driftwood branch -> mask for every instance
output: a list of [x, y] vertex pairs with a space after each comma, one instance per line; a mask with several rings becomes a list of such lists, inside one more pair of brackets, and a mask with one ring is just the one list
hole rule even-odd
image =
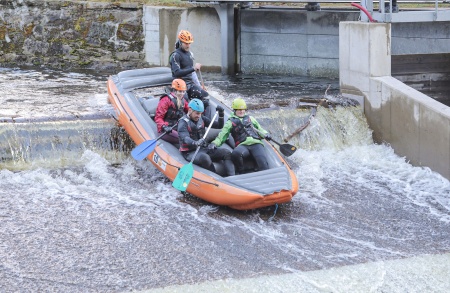
[[328, 86], [324, 94], [324, 98], [320, 100], [316, 107], [311, 109], [311, 112], [306, 123], [301, 126], [288, 136], [285, 139], [284, 137], [284, 142], [287, 142], [295, 136], [302, 132], [303, 130], [309, 126], [312, 118], [316, 115], [318, 107], [320, 106], [328, 108], [328, 100], [326, 99], [327, 95], [327, 91], [328, 91], [331, 85], [328, 85]]
[[295, 136], [301, 132], [308, 126], [309, 126], [310, 122], [312, 117], [314, 117], [317, 111], [317, 107], [313, 108], [312, 108], [311, 112], [308, 118], [307, 122], [297, 129], [295, 131], [285, 138], [284, 137], [284, 142], [287, 142]]

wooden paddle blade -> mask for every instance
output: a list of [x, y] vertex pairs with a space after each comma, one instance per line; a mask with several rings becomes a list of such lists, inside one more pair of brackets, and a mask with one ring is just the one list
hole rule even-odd
[[289, 157], [290, 156], [296, 152], [297, 148], [295, 146], [288, 144], [284, 144], [280, 145], [280, 152], [284, 155]]
[[182, 167], [179, 171], [177, 175], [172, 184], [172, 186], [180, 191], [185, 191], [191, 180], [193, 176], [194, 171], [192, 162], [190, 162]]
[[132, 157], [136, 160], [142, 160], [146, 158], [154, 149], [156, 146], [156, 140], [147, 140], [140, 144], [135, 148], [131, 151], [131, 153]]

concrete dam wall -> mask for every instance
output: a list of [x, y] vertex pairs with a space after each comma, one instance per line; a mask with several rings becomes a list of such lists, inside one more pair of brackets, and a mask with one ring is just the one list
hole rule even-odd
[[[14, 1], [0, 0], [0, 16], [3, 21], [0, 25], [0, 63], [4, 66], [16, 66], [27, 65], [66, 69], [102, 69], [114, 71], [152, 66], [167, 66], [169, 53], [173, 50], [177, 32], [181, 29], [188, 29], [193, 33], [195, 41], [192, 47], [197, 62], [203, 63], [205, 71], [221, 71], [220, 19], [214, 7], [201, 7], [179, 8], [155, 6], [143, 6], [136, 3], [118, 3], [74, 1]], [[234, 8], [236, 50], [235, 71], [251, 74], [281, 74], [339, 78], [339, 23], [345, 21], [357, 21], [360, 13], [355, 10], [337, 10], [307, 11], [295, 8], [275, 8], [246, 9]], [[430, 23], [404, 23], [392, 25], [392, 73], [403, 81], [418, 81], [418, 87], [425, 87], [423, 80], [439, 81], [448, 78], [450, 67], [450, 22], [435, 22]], [[418, 65], [427, 74], [423, 79], [418, 75]], [[367, 52], [357, 52], [362, 55]]]

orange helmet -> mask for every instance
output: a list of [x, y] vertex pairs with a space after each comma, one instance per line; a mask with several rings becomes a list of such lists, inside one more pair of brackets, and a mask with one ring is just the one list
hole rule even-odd
[[181, 42], [186, 43], [193, 43], [193, 37], [191, 33], [189, 31], [185, 30], [181, 30], [178, 35], [178, 38]]
[[187, 89], [185, 81], [181, 79], [174, 79], [172, 82], [172, 87], [174, 90], [181, 91], [186, 91]]

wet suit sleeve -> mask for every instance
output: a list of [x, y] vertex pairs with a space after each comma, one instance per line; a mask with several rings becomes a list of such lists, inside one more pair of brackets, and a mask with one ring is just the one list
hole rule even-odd
[[173, 77], [177, 78], [181, 78], [195, 71], [194, 67], [190, 67], [183, 69], [181, 68], [180, 63], [181, 56], [180, 55], [178, 52], [176, 52], [172, 55], [171, 62], [171, 68]]
[[251, 116], [250, 117], [250, 118], [254, 127], [254, 128], [258, 130], [258, 134], [262, 137], [264, 137], [268, 132], [261, 127], [261, 126], [256, 119]]
[[223, 128], [224, 126], [224, 112], [222, 111], [223, 112], [219, 112], [218, 125], [217, 129], [218, 128]]
[[231, 132], [232, 124], [230, 120], [227, 120], [221, 131], [218, 135], [212, 142], [213, 143], [218, 147], [219, 147], [227, 140], [230, 133]]
[[155, 121], [157, 125], [158, 131], [159, 132], [161, 132], [161, 129], [163, 125], [168, 125], [168, 124], [164, 119], [165, 116], [169, 107], [169, 103], [168, 103], [166, 98], [164, 98], [160, 100], [157, 107], [155, 115]]
[[[209, 117], [202, 115], [202, 118], [204, 122], [205, 129], [208, 128], [209, 124], [210, 126], [211, 120]], [[217, 123], [218, 125], [217, 121], [214, 121], [211, 128], [217, 128]]]

